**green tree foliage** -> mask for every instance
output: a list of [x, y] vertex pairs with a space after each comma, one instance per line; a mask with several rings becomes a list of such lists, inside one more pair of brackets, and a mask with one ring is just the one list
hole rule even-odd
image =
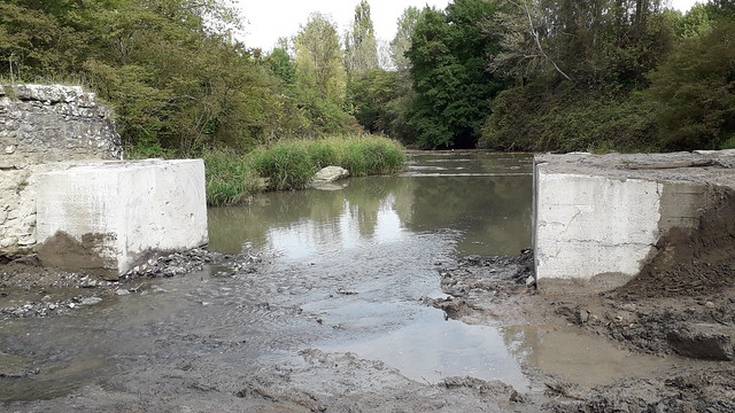
[[391, 57], [396, 68], [400, 71], [407, 71], [410, 67], [410, 61], [406, 54], [411, 47], [412, 43], [412, 37], [421, 14], [421, 10], [412, 6], [405, 9], [398, 21], [397, 33], [390, 44], [390, 51]]
[[487, 29], [502, 33], [502, 52], [490, 58], [490, 66], [495, 74], [513, 81], [514, 85], [493, 102], [493, 112], [483, 128], [483, 143], [488, 147], [522, 150], [591, 150], [610, 148], [630, 149], [655, 147], [655, 123], [653, 107], [637, 93], [648, 86], [648, 75], [672, 50], [675, 41], [674, 30], [678, 15], [663, 8], [662, 2], [654, 0], [600, 0], [592, 2], [580, 2], [564, 0], [510, 2], [498, 19], [487, 22]]
[[354, 19], [351, 30], [347, 34], [345, 41], [345, 59], [347, 71], [350, 76], [360, 75], [379, 67], [378, 50], [371, 13], [370, 6], [366, 0], [363, 0], [356, 6]]
[[[80, 82], [92, 88], [115, 108], [119, 129], [130, 152], [137, 157], [166, 154], [186, 156], [199, 153], [205, 148], [224, 146], [240, 151], [284, 137], [321, 135], [326, 132], [345, 132], [354, 123], [343, 109], [345, 84], [338, 38], [335, 30], [332, 37], [324, 39], [338, 70], [333, 72], [304, 69], [306, 64], [297, 65], [286, 50], [277, 48], [267, 58], [233, 40], [232, 33], [239, 25], [235, 11], [219, 0], [56, 0], [52, 1], [11, 0], [0, 3], [0, 70], [5, 77], [13, 76], [19, 81], [65, 81]], [[309, 44], [302, 35], [302, 52], [319, 50], [318, 39]]]
[[687, 39], [676, 50], [651, 76], [652, 85], [648, 92], [657, 110], [659, 140], [665, 149], [675, 150], [695, 148], [718, 149], [723, 146], [735, 148], [735, 21], [728, 19], [717, 22], [707, 34]]
[[502, 89], [502, 83], [487, 70], [487, 60], [498, 51], [498, 42], [495, 36], [484, 29], [481, 23], [493, 18], [497, 10], [496, 3], [483, 0], [457, 0], [444, 11], [425, 9], [416, 26], [411, 47], [407, 54], [411, 62], [411, 73], [416, 96], [412, 103], [409, 120], [417, 135], [417, 143], [425, 148], [472, 147], [477, 141], [484, 121], [490, 109], [490, 100]]
[[339, 37], [335, 25], [324, 16], [320, 14], [312, 14], [306, 25], [302, 27], [295, 40], [296, 54], [297, 82], [302, 88], [316, 91], [320, 97], [336, 104], [342, 104], [345, 98], [346, 82], [346, 77]]
[[336, 27], [331, 21], [321, 14], [312, 14], [306, 25], [302, 27], [295, 39], [296, 64], [296, 85], [298, 97], [306, 112], [308, 117], [317, 130], [334, 133], [355, 128], [355, 120], [345, 111], [346, 95], [346, 73], [343, 60], [343, 55]]

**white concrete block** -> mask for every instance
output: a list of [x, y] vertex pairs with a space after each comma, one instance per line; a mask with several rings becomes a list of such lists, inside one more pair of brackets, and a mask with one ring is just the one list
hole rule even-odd
[[43, 173], [37, 177], [36, 192], [36, 206], [37, 212], [36, 235], [41, 260], [46, 264], [70, 270], [98, 270], [103, 273], [114, 274], [124, 273], [149, 252], [193, 248], [207, 243], [207, 223], [204, 163], [200, 160], [149, 160], [134, 162], [109, 162], [73, 167], [66, 170]]
[[536, 177], [535, 250], [537, 279], [579, 279], [586, 280], [600, 274], [620, 274], [632, 276], [637, 274], [659, 237], [660, 203], [662, 184], [654, 181], [563, 173], [546, 172], [544, 164], [536, 165]]

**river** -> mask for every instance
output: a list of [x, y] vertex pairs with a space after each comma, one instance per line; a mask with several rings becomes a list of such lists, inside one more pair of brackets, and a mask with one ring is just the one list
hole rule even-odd
[[0, 400], [16, 402], [12, 406], [56, 406], [52, 400], [99, 392], [101, 398], [131, 409], [136, 405], [125, 397], [166, 397], [196, 406], [215, 407], [218, 401], [228, 401], [241, 384], [263, 371], [271, 372], [300, 359], [299, 351], [313, 348], [326, 354], [352, 352], [360, 359], [377, 361], [415, 382], [433, 384], [451, 376], [469, 376], [485, 380], [499, 380], [523, 392], [544, 390], [538, 373], [559, 375], [574, 382], [606, 383], [637, 370], [647, 371], [659, 365], [654, 361], [618, 350], [603, 340], [563, 329], [527, 325], [513, 317], [477, 326], [445, 318], [444, 312], [425, 304], [425, 298], [443, 297], [437, 268], [469, 255], [514, 255], [531, 245], [532, 157], [521, 154], [495, 154], [474, 152], [411, 153], [407, 170], [400, 176], [353, 178], [326, 189], [262, 194], [245, 206], [209, 210], [210, 248], [225, 253], [239, 253], [244, 247], [262, 253], [266, 261], [260, 271], [222, 278], [217, 267], [171, 279], [154, 280], [146, 293], [116, 298], [68, 316], [14, 320], [0, 324], [0, 352], [19, 354], [39, 369], [38, 375], [20, 379], [0, 379]]

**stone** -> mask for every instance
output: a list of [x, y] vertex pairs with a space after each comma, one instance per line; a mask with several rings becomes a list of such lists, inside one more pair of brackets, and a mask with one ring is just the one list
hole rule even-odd
[[730, 361], [735, 360], [735, 328], [717, 324], [698, 323], [685, 325], [680, 327], [668, 334], [668, 340], [673, 349], [682, 355], [689, 357], [700, 359]]
[[118, 296], [125, 296], [130, 294], [130, 292], [126, 289], [119, 289], [115, 291], [115, 294]]
[[120, 137], [116, 131], [111, 110], [99, 104], [95, 95], [78, 86], [25, 84], [21, 85], [3, 86], [3, 89], [12, 89], [14, 98], [0, 96], [0, 111], [5, 121], [0, 123], [0, 145], [5, 148], [5, 153], [22, 164], [32, 164], [76, 160], [103, 159], [122, 159], [122, 146]]
[[87, 297], [83, 298], [80, 302], [80, 305], [84, 305], [88, 306], [95, 305], [103, 301], [102, 300], [102, 299], [98, 297], [93, 296], [91, 297]]
[[349, 177], [350, 174], [348, 170], [345, 169], [338, 166], [327, 166], [316, 173], [313, 179], [314, 184], [331, 183]]
[[576, 315], [577, 317], [577, 321], [579, 324], [583, 324], [587, 323], [590, 317], [590, 313], [584, 309], [580, 309], [577, 313]]
[[138, 262], [147, 258], [150, 251], [166, 251], [199, 247], [208, 242], [204, 165], [202, 160], [148, 161], [95, 163], [39, 174], [36, 188], [37, 225], [36, 230], [39, 258], [43, 264], [71, 271], [92, 271], [108, 280], [114, 280], [132, 268]]

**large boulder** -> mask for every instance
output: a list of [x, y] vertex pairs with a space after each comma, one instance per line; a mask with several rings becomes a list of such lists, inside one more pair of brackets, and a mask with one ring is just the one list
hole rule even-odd
[[332, 183], [345, 178], [349, 177], [350, 174], [348, 170], [345, 169], [338, 166], [327, 166], [316, 173], [313, 179], [314, 184]]

